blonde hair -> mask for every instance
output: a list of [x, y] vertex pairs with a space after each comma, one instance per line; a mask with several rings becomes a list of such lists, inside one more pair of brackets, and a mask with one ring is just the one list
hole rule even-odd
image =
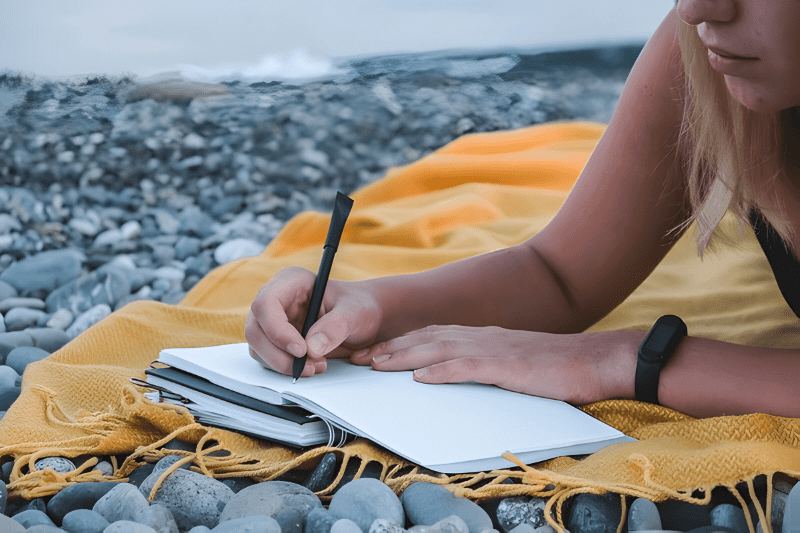
[[718, 230], [719, 221], [729, 209], [742, 224], [749, 224], [749, 213], [752, 208], [771, 225], [783, 240], [788, 250], [792, 250], [791, 239], [793, 233], [785, 214], [785, 207], [774, 184], [786, 178], [785, 167], [795, 160], [786, 144], [788, 131], [796, 119], [797, 109], [771, 113], [755, 113], [739, 103], [728, 91], [723, 77], [710, 67], [706, 49], [700, 40], [696, 28], [681, 21], [679, 31], [680, 50], [685, 73], [686, 93], [681, 142], [688, 157], [687, 182], [691, 216], [681, 227], [687, 226], [694, 220], [697, 224], [697, 247], [700, 255], [719, 241], [731, 245], [735, 240], [732, 236]]

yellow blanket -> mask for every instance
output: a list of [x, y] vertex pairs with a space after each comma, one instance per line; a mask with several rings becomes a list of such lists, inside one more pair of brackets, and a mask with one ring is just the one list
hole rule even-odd
[[[51, 494], [76, 481], [101, 479], [101, 474], [89, 471], [94, 459], [68, 474], [34, 470], [33, 462], [41, 456], [111, 455], [117, 461], [114, 478], [124, 478], [143, 460], [153, 460], [166, 453], [158, 448], [173, 437], [198, 445], [195, 453], [183, 452], [196, 469], [218, 478], [252, 476], [262, 480], [313, 467], [329, 449], [321, 448], [302, 454], [225, 431], [198, 426], [184, 409], [148, 402], [128, 378], [139, 377], [162, 348], [243, 342], [244, 319], [258, 288], [283, 266], [300, 265], [313, 271], [318, 267], [329, 216], [308, 211], [293, 218], [260, 256], [240, 260], [217, 268], [196, 285], [178, 306], [138, 301], [119, 310], [25, 373], [22, 395], [0, 422], [0, 455], [13, 455], [16, 461], [8, 488], [12, 496], [34, 497]], [[559, 208], [603, 131], [603, 125], [581, 123], [543, 125], [510, 132], [468, 135], [411, 165], [390, 170], [385, 178], [353, 194], [355, 202], [331, 276], [351, 280], [428, 269], [454, 260], [519, 243], [539, 231]], [[565, 457], [530, 467], [474, 475], [442, 476], [423, 471], [361, 439], [336, 451], [343, 459], [381, 462], [384, 480], [399, 492], [412, 481], [425, 479], [448, 485], [455, 493], [475, 498], [526, 493], [552, 496], [550, 503], [557, 505], [574, 492], [609, 491], [661, 500], [672, 497], [690, 501], [693, 489], [707, 490], [779, 471], [800, 477], [799, 420], [760, 415], [695, 420], [670, 410], [629, 401], [610, 401], [588, 406], [585, 410], [641, 441], [608, 447], [579, 462]], [[700, 261], [690, 237], [684, 237], [640, 288], [593, 329], [648, 329], [658, 315], [671, 312], [684, 318], [691, 334], [753, 345], [800, 347], [798, 321], [783, 300], [756, 239], [748, 232], [738, 249], [724, 249]], [[523, 480], [523, 485], [497, 484], [508, 476]], [[328, 496], [342, 476], [343, 467], [336, 481], [319, 495]], [[219, 448], [231, 451], [230, 456], [208, 455]]]

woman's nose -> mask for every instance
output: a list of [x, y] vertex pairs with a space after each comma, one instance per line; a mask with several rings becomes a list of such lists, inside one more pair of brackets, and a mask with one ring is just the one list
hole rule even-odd
[[698, 25], [705, 22], [730, 22], [736, 17], [736, 0], [678, 0], [677, 5], [677, 13], [680, 19], [690, 25]]

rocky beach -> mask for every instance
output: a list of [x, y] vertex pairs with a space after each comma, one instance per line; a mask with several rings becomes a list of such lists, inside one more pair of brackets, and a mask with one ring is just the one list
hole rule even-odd
[[[215, 266], [260, 253], [293, 215], [305, 210], [330, 211], [337, 190], [347, 194], [382, 177], [389, 168], [414, 162], [463, 134], [513, 129], [551, 121], [572, 120], [609, 121], [640, 44], [546, 53], [507, 52], [412, 54], [352, 59], [337, 65], [335, 73], [323, 78], [298, 81], [243, 81], [201, 82], [167, 74], [147, 79], [93, 76], [65, 79], [29, 77], [12, 72], [0, 73], [0, 418], [14, 405], [27, 364], [48, 356], [106, 316], [134, 300], [154, 300], [174, 305]], [[183, 466], [167, 477], [151, 503], [146, 499], [157, 477], [177, 456], [137, 469], [127, 482], [80, 483], [47, 498], [7, 500], [12, 457], [1, 457], [0, 531], [232, 532], [249, 531], [305, 533], [462, 533], [492, 530], [520, 533], [552, 531], [544, 519], [544, 499], [512, 498], [473, 503], [433, 484], [415, 483], [398, 498], [368, 467], [359, 479], [344, 483], [325, 507], [314, 492], [329, 486], [337, 469], [335, 454], [327, 454], [316, 469], [290, 481], [215, 480]], [[716, 492], [708, 506], [629, 499], [626, 526], [629, 531], [669, 530], [748, 531], [743, 510], [728, 492]], [[623, 512], [618, 496], [583, 494], [573, 498], [564, 519], [571, 533], [615, 532]], [[800, 528], [800, 494], [788, 479], [774, 484], [772, 529]], [[67, 472], [81, 465], [52, 456], [36, 462], [36, 468]], [[96, 468], [113, 475], [113, 460], [99, 456]], [[795, 501], [791, 520], [784, 521], [786, 502]], [[758, 498], [766, 502], [766, 482], [757, 485]], [[187, 449], [178, 440], [166, 447]]]

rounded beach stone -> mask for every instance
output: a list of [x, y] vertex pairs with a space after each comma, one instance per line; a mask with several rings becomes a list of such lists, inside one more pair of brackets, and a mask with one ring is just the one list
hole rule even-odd
[[208, 533], [212, 531], [212, 530], [205, 526], [195, 526], [195, 527], [191, 529], [188, 533]]
[[112, 465], [107, 461], [99, 461], [92, 470], [101, 472], [105, 476], [110, 476], [114, 474], [114, 469]]
[[0, 481], [0, 515], [5, 514], [6, 507], [7, 503], [7, 489], [5, 481]]
[[35, 347], [41, 348], [49, 353], [53, 353], [65, 345], [71, 339], [64, 331], [50, 327], [38, 327], [36, 328], [28, 328], [25, 330], [31, 337]]
[[[430, 526], [429, 533], [470, 533], [466, 523], [457, 515], [451, 515]], [[480, 530], [483, 531], [492, 531], [491, 530]]]
[[6, 365], [0, 365], [0, 387], [7, 386], [14, 386], [17, 378], [19, 377], [19, 374], [12, 368]]
[[4, 318], [5, 326], [7, 331], [19, 331], [36, 325], [42, 317], [47, 316], [44, 311], [22, 307], [15, 307], [6, 313]]
[[21, 388], [17, 386], [0, 386], [0, 410], [7, 411], [13, 403], [14, 403], [21, 393]]
[[620, 522], [622, 513], [620, 496], [612, 493], [607, 493], [602, 495], [588, 494], [578, 494], [572, 503], [566, 524], [566, 528], [572, 533], [615, 533]]
[[74, 319], [74, 315], [69, 309], [61, 308], [54, 312], [46, 324], [47, 327], [64, 331], [71, 325]]
[[637, 531], [658, 530], [662, 529], [661, 521], [656, 504], [650, 500], [643, 498], [637, 498], [631, 505], [628, 516], [628, 527], [629, 531]]
[[237, 518], [260, 515], [272, 516], [283, 510], [292, 509], [299, 511], [303, 516], [307, 515], [312, 509], [322, 507], [322, 503], [314, 493], [298, 484], [284, 481], [266, 481], [243, 489], [230, 500], [219, 518], [220, 524]]
[[496, 511], [497, 520], [499, 525], [504, 531], [509, 532], [522, 524], [528, 524], [535, 531], [540, 531], [541, 533], [552, 532], [552, 527], [547, 523], [544, 512], [546, 500], [539, 498], [533, 498], [524, 496], [506, 498], [500, 501]]
[[517, 526], [512, 529], [509, 533], [534, 533], [535, 529], [530, 523], [526, 522], [522, 522]]
[[218, 246], [214, 252], [214, 259], [221, 265], [237, 259], [258, 255], [264, 250], [264, 245], [254, 240], [242, 238], [237, 238], [226, 242]]
[[11, 285], [4, 281], [0, 280], [0, 302], [1, 302], [9, 298], [13, 298], [18, 296], [18, 291]]
[[133, 485], [138, 488], [144, 481], [154, 470], [156, 464], [144, 464], [133, 471], [128, 477], [128, 483]]
[[7, 355], [14, 349], [21, 346], [33, 346], [33, 341], [30, 335], [24, 331], [20, 331], [18, 332], [10, 332], [0, 333], [0, 364], [7, 364]]
[[28, 364], [39, 361], [45, 358], [50, 354], [43, 349], [31, 346], [21, 346], [14, 349], [8, 354], [6, 361], [6, 365], [11, 367], [21, 376]]
[[86, 259], [83, 253], [74, 250], [64, 249], [40, 252], [34, 256], [23, 259], [14, 263], [0, 274], [0, 280], [6, 282], [22, 293], [41, 289], [52, 290], [69, 281], [76, 278], [80, 275], [82, 261]]
[[111, 523], [121, 520], [133, 521], [133, 518], [139, 509], [147, 508], [149, 505], [146, 499], [135, 486], [127, 483], [119, 483], [97, 501], [92, 509]]
[[26, 528], [21, 524], [14, 519], [10, 517], [0, 514], [0, 530], [4, 533], [26, 533]]
[[55, 526], [54, 522], [48, 517], [46, 513], [40, 510], [35, 510], [29, 509], [16, 514], [13, 518], [15, 520], [26, 528], [29, 528], [36, 525], [46, 525]]
[[745, 515], [743, 510], [737, 506], [730, 504], [721, 504], [714, 507], [710, 513], [712, 526], [716, 526], [727, 527], [739, 533], [746, 533], [749, 531]]
[[111, 523], [104, 531], [104, 533], [157, 533], [152, 527], [127, 520], [121, 520]]
[[304, 518], [302, 513], [295, 509], [285, 509], [275, 514], [273, 517], [279, 524], [282, 533], [303, 533], [303, 524]]
[[148, 507], [137, 510], [132, 521], [152, 527], [158, 533], [178, 533], [179, 529], [169, 509], [159, 504], [153, 504]]
[[36, 470], [43, 470], [46, 468], [50, 468], [59, 473], [67, 473], [72, 471], [76, 468], [73, 462], [66, 458], [57, 456], [52, 457], [47, 457], [37, 460], [34, 464]]
[[304, 533], [330, 533], [331, 527], [338, 519], [327, 510], [324, 508], [320, 507], [311, 510], [305, 517], [305, 526]]
[[663, 529], [668, 530], [687, 531], [711, 525], [710, 514], [712, 507], [711, 505], [696, 505], [677, 500], [666, 500], [656, 504], [658, 509]]
[[406, 530], [401, 526], [393, 522], [380, 518], [373, 521], [372, 525], [370, 526], [369, 533], [404, 533]]
[[235, 493], [237, 493], [246, 488], [256, 484], [257, 483], [250, 478], [244, 477], [246, 478], [228, 478], [221, 481], [227, 486]]
[[470, 531], [478, 532], [493, 528], [491, 519], [487, 513], [475, 503], [466, 498], [454, 496], [449, 490], [440, 485], [424, 482], [418, 482], [410, 485], [402, 494], [402, 504], [406, 514], [411, 522], [416, 525], [431, 525], [451, 515], [459, 516], [467, 525]]
[[792, 533], [800, 530], [800, 483], [796, 483], [788, 494], [785, 505], [782, 523], [782, 533]]
[[337, 461], [336, 456], [333, 452], [328, 452], [322, 459], [319, 464], [309, 475], [303, 483], [304, 486], [313, 492], [318, 492], [328, 487], [333, 480], [336, 472], [336, 465]]
[[66, 514], [63, 519], [61, 528], [70, 533], [101, 533], [109, 526], [109, 522], [99, 514], [89, 509], [76, 509]]
[[368, 531], [375, 519], [382, 518], [398, 524], [405, 524], [405, 517], [400, 500], [390, 488], [381, 481], [370, 478], [361, 478], [352, 481], [341, 488], [333, 497], [329, 506], [330, 513], [337, 518], [347, 518], [354, 521], [364, 531]]
[[[183, 456], [177, 455], [167, 455], [158, 461], [154, 466], [152, 472], [161, 472], [167, 469], [175, 463], [183, 459]], [[189, 470], [190, 466], [190, 463], [185, 463], [177, 468], [185, 470]]]
[[70, 327], [66, 330], [66, 334], [71, 338], [75, 338], [81, 333], [101, 320], [111, 314], [111, 308], [106, 304], [98, 304], [77, 317]]
[[[234, 495], [233, 491], [222, 483], [202, 474], [182, 469], [178, 469], [167, 477], [161, 484], [156, 493], [152, 503], [158, 503], [163, 505], [171, 511], [180, 530], [187, 530], [198, 525], [204, 525], [211, 528], [218, 524], [221, 512]], [[162, 472], [154, 470], [152, 474], [143, 481], [139, 490], [146, 497], [155, 485]]]
[[348, 519], [344, 518], [336, 521], [331, 527], [330, 533], [363, 533], [360, 527], [356, 523]]
[[272, 517], [256, 515], [234, 519], [220, 524], [211, 531], [214, 533], [282, 533], [279, 524]]
[[98, 500], [119, 484], [116, 482], [86, 482], [74, 484], [63, 489], [51, 498], [47, 505], [47, 514], [53, 519], [56, 524], [61, 523], [71, 511], [80, 509], [91, 510]]
[[0, 300], [0, 313], [6, 313], [15, 308], [26, 308], [38, 310], [44, 310], [46, 306], [44, 301], [38, 298], [31, 298], [11, 297]]

